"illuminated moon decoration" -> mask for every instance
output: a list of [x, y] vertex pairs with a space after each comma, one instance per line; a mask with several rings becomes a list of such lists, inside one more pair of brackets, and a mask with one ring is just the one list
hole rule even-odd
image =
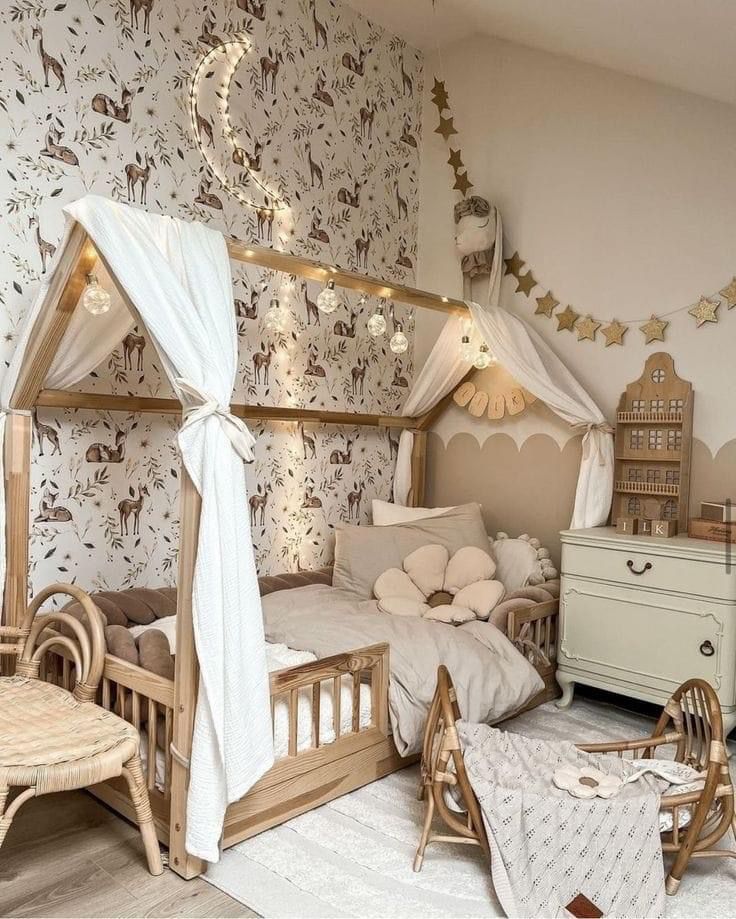
[[531, 404], [536, 401], [536, 397], [520, 386], [516, 382], [501, 366], [497, 365], [482, 372], [483, 388], [477, 386], [474, 382], [468, 381], [461, 384], [454, 393], [453, 398], [456, 404], [467, 409], [472, 416], [479, 418], [485, 415], [491, 420], [501, 420], [507, 415], [514, 416], [520, 414]]
[[[191, 77], [189, 96], [190, 117], [192, 130], [198, 149], [209, 169], [225, 191], [247, 206], [261, 210], [276, 211], [287, 211], [290, 205], [261, 177], [261, 155], [254, 150], [252, 154], [237, 142], [237, 133], [233, 127], [230, 109], [230, 99], [233, 83], [242, 60], [253, 47], [251, 40], [236, 37], [222, 42], [207, 52], [198, 63]], [[215, 101], [215, 107], [222, 120], [222, 135], [229, 147], [229, 159], [242, 168], [249, 180], [233, 181], [227, 176], [223, 167], [217, 160], [215, 133], [212, 123], [201, 111], [203, 88], [208, 85], [216, 87], [211, 94]], [[249, 183], [262, 191], [264, 200], [256, 200], [245, 189]], [[226, 68], [219, 78], [217, 72], [220, 64]]]

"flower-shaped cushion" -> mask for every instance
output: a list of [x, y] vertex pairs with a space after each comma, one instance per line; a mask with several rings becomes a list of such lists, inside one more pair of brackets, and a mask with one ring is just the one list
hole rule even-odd
[[447, 549], [439, 545], [428, 545], [415, 550], [403, 560], [403, 569], [392, 568], [379, 575], [374, 586], [374, 594], [382, 611], [394, 615], [420, 617], [452, 624], [459, 624], [476, 619], [487, 619], [494, 608], [503, 598], [506, 590], [501, 582], [493, 579], [496, 566], [490, 555], [476, 547], [464, 547], [455, 552], [451, 558]]

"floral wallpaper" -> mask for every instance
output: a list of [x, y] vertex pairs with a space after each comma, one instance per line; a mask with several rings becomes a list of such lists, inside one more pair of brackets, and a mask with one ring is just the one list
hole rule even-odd
[[[23, 319], [62, 232], [62, 204], [91, 191], [184, 219], [199, 220], [234, 237], [410, 284], [415, 264], [422, 71], [421, 55], [338, 2], [324, 0], [11, 0], [0, 8], [0, 120], [3, 154], [0, 176], [0, 339], [6, 367]], [[35, 420], [31, 518], [33, 587], [62, 577], [93, 588], [172, 583], [175, 577], [178, 513], [178, 473], [174, 417], [40, 410]], [[365, 324], [377, 304], [345, 292], [339, 310], [327, 317], [315, 308], [320, 285], [232, 263], [241, 357], [234, 401], [388, 413], [399, 412], [412, 378], [412, 354], [392, 355], [387, 336], [374, 341]], [[271, 424], [253, 426], [259, 438], [255, 463], [247, 468], [257, 567], [263, 573], [324, 563], [330, 559], [332, 529], [338, 520], [366, 521], [372, 497], [389, 496], [398, 435], [383, 430]], [[171, 392], [152, 345], [135, 329], [79, 389], [166, 396]], [[386, 304], [390, 333], [400, 325], [410, 334], [414, 319], [403, 307]], [[264, 318], [272, 298], [278, 299], [285, 318], [276, 332]], [[190, 100], [191, 74], [204, 59], [196, 92]]]

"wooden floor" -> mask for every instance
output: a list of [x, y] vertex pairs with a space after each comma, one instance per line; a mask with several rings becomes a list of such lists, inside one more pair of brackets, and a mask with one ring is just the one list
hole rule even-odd
[[142, 846], [136, 829], [84, 792], [48, 795], [28, 802], [19, 812], [0, 852], [0, 917], [67, 917], [77, 919], [92, 917], [226, 917], [251, 917], [257, 915], [200, 878], [186, 882], [167, 869], [161, 877], [152, 877], [146, 870]]

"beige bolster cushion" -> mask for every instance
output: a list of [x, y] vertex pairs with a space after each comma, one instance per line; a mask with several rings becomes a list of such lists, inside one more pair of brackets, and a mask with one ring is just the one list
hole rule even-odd
[[94, 595], [95, 603], [99, 600], [106, 600], [118, 607], [129, 622], [142, 625], [149, 624], [155, 621], [156, 617], [148, 605], [142, 601], [138, 595], [140, 592], [133, 589], [113, 592], [109, 591], [99, 592]]
[[169, 641], [165, 634], [157, 629], [152, 629], [145, 632], [138, 637], [137, 642], [139, 657], [139, 665], [146, 670], [170, 680], [174, 679], [174, 657], [170, 654]]
[[492, 610], [489, 621], [498, 628], [505, 634], [507, 634], [508, 620], [509, 613], [514, 610], [526, 609], [537, 605], [536, 601], [529, 599], [516, 597], [518, 598], [507, 599], [503, 601]]

